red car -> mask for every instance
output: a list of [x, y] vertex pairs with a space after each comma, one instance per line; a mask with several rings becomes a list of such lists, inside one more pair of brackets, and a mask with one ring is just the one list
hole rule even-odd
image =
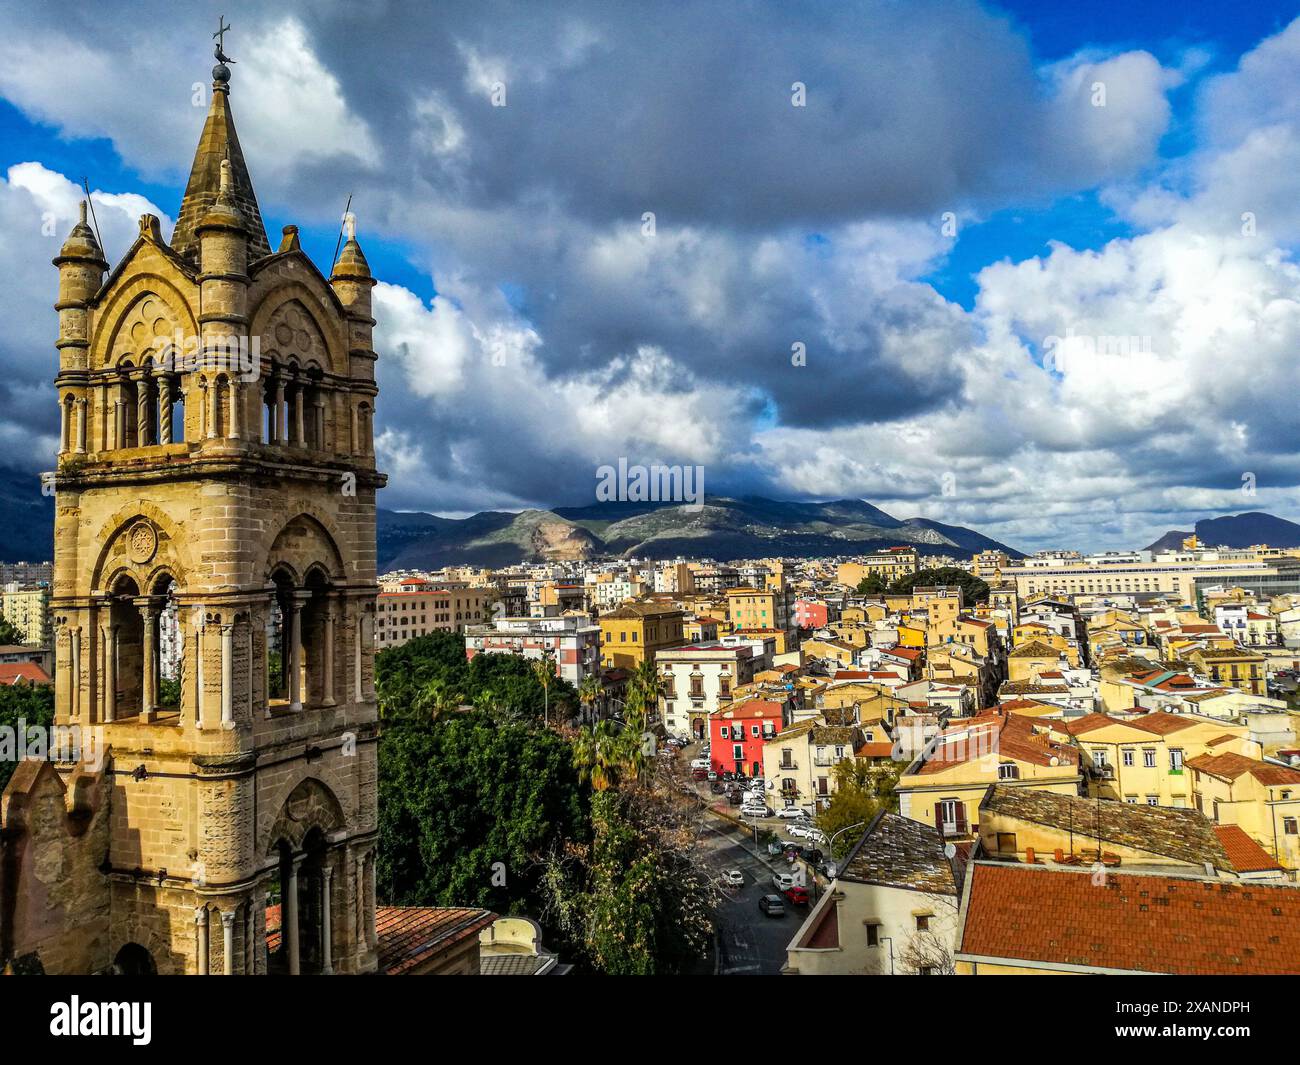
[[708, 775], [708, 771], [702, 768], [699, 768], [692, 770], [692, 779], [698, 781], [706, 780]]
[[809, 896], [806, 888], [798, 885], [786, 889], [781, 893], [792, 905], [807, 906], [809, 902]]

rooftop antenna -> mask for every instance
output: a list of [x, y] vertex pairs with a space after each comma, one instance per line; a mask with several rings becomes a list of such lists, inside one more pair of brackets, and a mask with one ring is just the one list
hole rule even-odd
[[344, 231], [349, 214], [353, 194], [349, 194], [342, 217], [335, 248], [331, 264], [331, 274], [336, 263]]
[[83, 189], [85, 192], [85, 196], [91, 215], [92, 222], [94, 226], [97, 242], [102, 250], [104, 246], [99, 229], [88, 184], [87, 178], [83, 175]]

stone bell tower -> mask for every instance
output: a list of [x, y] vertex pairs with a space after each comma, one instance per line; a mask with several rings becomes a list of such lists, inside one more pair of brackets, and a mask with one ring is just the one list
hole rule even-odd
[[58, 394], [63, 422], [58, 467], [53, 609], [57, 638], [56, 723], [103, 736], [102, 768], [85, 758], [59, 767], [71, 815], [105, 827], [99, 889], [85, 884], [58, 911], [75, 929], [44, 953], [46, 971], [156, 971], [162, 973], [364, 972], [375, 969], [376, 711], [373, 676], [377, 472], [372, 437], [376, 391], [370, 272], [349, 218], [347, 240], [328, 280], [301, 249], [293, 225], [272, 251], [231, 114], [228, 61], [218, 46], [211, 102], [170, 244], [153, 215], [141, 217], [139, 236], [111, 273], [84, 211], [55, 261], [59, 274]]

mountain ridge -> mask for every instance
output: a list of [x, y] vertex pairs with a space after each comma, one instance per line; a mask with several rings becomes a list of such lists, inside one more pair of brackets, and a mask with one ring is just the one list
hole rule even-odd
[[1263, 544], [1280, 548], [1300, 547], [1300, 524], [1263, 512], [1244, 512], [1239, 514], [1200, 519], [1192, 531], [1170, 530], [1143, 550], [1155, 551], [1181, 548], [1182, 541], [1194, 533], [1203, 545], [1242, 548]]
[[628, 557], [663, 559], [686, 556], [728, 559], [769, 556], [808, 557], [857, 554], [893, 546], [912, 545], [925, 555], [968, 554], [993, 548], [1018, 559], [1024, 554], [976, 531], [923, 518], [899, 519], [863, 500], [843, 499], [820, 502], [779, 501], [757, 496], [707, 496], [699, 507], [653, 502], [614, 502], [519, 512], [482, 512], [463, 519], [448, 519], [420, 513], [380, 510], [378, 558], [381, 569], [432, 569], [451, 564], [506, 565], [513, 562]]

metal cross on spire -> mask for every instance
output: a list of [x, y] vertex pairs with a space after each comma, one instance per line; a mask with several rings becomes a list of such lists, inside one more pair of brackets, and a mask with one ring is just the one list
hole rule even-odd
[[224, 33], [231, 29], [230, 24], [225, 24], [223, 15], [219, 17], [219, 29], [212, 36], [217, 42], [215, 46], [214, 53], [215, 58], [221, 63], [234, 63], [235, 61], [224, 54]]

